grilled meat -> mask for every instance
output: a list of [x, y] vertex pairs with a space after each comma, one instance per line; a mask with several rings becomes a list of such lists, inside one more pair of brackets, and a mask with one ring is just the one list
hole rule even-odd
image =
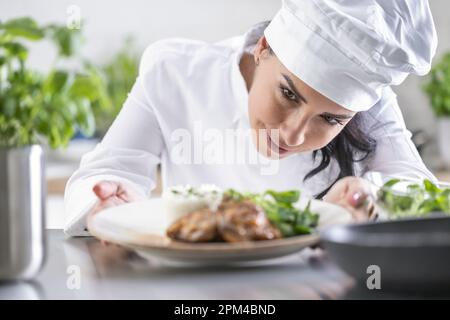
[[182, 217], [174, 222], [167, 231], [168, 236], [176, 240], [190, 242], [206, 242], [215, 241], [238, 242], [246, 241], [267, 240], [281, 238], [281, 234], [279, 230], [271, 224], [265, 214], [264, 210], [250, 201], [251, 200], [238, 201], [227, 198], [222, 201], [216, 212], [209, 209], [202, 209], [194, 211]]
[[216, 217], [216, 213], [206, 208], [204, 209], [196, 210], [178, 219], [168, 228], [167, 233], [168, 236], [173, 239], [188, 242], [203, 242], [216, 241], [219, 236], [217, 228]]
[[239, 201], [229, 200], [224, 200], [218, 208], [217, 217], [218, 230], [221, 236], [225, 241], [230, 242], [252, 241], [259, 240], [269, 240], [281, 238], [281, 234], [279, 230], [273, 226], [266, 216], [264, 210], [250, 201], [250, 200]]

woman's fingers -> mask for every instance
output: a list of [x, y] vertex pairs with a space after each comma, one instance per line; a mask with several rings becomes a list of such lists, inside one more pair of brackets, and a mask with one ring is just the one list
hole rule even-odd
[[352, 195], [347, 198], [347, 205], [351, 208], [349, 208], [355, 220], [356, 221], [361, 222], [373, 219], [375, 219], [377, 215], [377, 208], [375, 203], [374, 198], [370, 193], [366, 193], [356, 196]]
[[93, 187], [93, 191], [97, 196], [102, 201], [114, 196], [119, 198], [125, 202], [130, 202], [140, 200], [142, 197], [133, 190], [119, 182], [111, 181], [100, 181]]
[[119, 182], [109, 181], [100, 181], [93, 187], [93, 191], [98, 198], [98, 200], [94, 208], [90, 212], [87, 217], [87, 226], [89, 230], [93, 218], [96, 214], [105, 209], [125, 204], [126, 203], [136, 201], [142, 199], [142, 197], [132, 189], [126, 186]]
[[93, 192], [95, 193], [99, 200], [94, 208], [91, 213], [94, 214], [104, 209], [115, 206], [130, 202], [141, 200], [143, 198], [133, 190], [119, 182], [109, 181], [99, 181], [93, 188]]
[[94, 215], [103, 210], [108, 208], [118, 206], [127, 203], [144, 199], [130, 187], [126, 186], [119, 182], [104, 180], [106, 181], [101, 181], [95, 184], [93, 191], [98, 198], [98, 200], [96, 204], [89, 214], [88, 219], [90, 219]]
[[360, 208], [370, 203], [374, 196], [372, 193], [369, 183], [363, 179], [354, 177], [349, 177], [347, 181], [347, 187], [345, 190], [345, 198], [348, 204], [355, 208]]
[[93, 187], [93, 191], [100, 200], [105, 200], [112, 196], [116, 195], [119, 189], [119, 183], [110, 181], [100, 181]]
[[119, 184], [118, 187], [116, 194], [119, 198], [126, 202], [130, 202], [138, 200], [137, 196], [136, 195], [133, 191], [126, 187], [122, 184]]
[[368, 211], [369, 216], [369, 220], [376, 220], [378, 217], [378, 209], [375, 201], [372, 201], [369, 206]]
[[359, 190], [358, 191], [350, 192], [348, 192], [347, 197], [347, 201], [352, 207], [356, 208], [361, 206], [367, 198], [368, 195], [365, 193]]
[[353, 219], [357, 222], [363, 222], [377, 217], [377, 208], [375, 202], [375, 197], [372, 193], [372, 189], [369, 184], [370, 183], [361, 178], [355, 177], [345, 177], [337, 182], [330, 190], [324, 199], [326, 201], [340, 205], [346, 208], [352, 215]]

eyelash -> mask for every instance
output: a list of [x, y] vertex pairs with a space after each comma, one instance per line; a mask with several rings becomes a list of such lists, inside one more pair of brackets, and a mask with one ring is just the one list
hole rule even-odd
[[330, 125], [343, 125], [343, 122], [337, 119], [326, 115], [322, 115], [322, 117], [326, 122], [327, 123]]
[[298, 98], [294, 92], [293, 92], [289, 89], [281, 85], [279, 87], [283, 96], [288, 100], [291, 101], [298, 102]]
[[[287, 100], [292, 101], [298, 102], [298, 98], [294, 92], [287, 88], [282, 85], [280, 85], [280, 89], [282, 94]], [[326, 115], [322, 115], [322, 117], [326, 122], [327, 124], [332, 125], [343, 125], [343, 122], [338, 119]]]

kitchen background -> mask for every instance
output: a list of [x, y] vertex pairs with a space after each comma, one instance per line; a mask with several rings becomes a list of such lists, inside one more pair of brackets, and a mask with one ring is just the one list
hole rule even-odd
[[[271, 18], [280, 6], [280, 0], [167, 0], [161, 1], [125, 0], [18, 0], [14, 1], [0, 0], [0, 21], [25, 16], [33, 17], [39, 24], [57, 23], [65, 25], [68, 18], [75, 10], [79, 10], [82, 21], [81, 29], [85, 40], [82, 46], [81, 55], [97, 67], [104, 70], [105, 74], [118, 82], [117, 86], [124, 85], [118, 78], [133, 79], [135, 70], [133, 66], [137, 63], [140, 54], [147, 45], [157, 40], [169, 37], [185, 37], [210, 41], [215, 41], [243, 33], [253, 24]], [[426, 144], [420, 150], [425, 161], [441, 180], [450, 181], [450, 175], [439, 155], [438, 130], [438, 121], [422, 88], [426, 78], [411, 76], [400, 86], [394, 87], [408, 127], [412, 132], [418, 132], [415, 138], [418, 145]], [[93, 147], [95, 140], [75, 139], [68, 148], [48, 153], [47, 166], [48, 197], [47, 208], [47, 226], [51, 228], [61, 228], [64, 220], [62, 194], [64, 185], [68, 177], [78, 165], [80, 154]], [[448, 15], [450, 4], [449, 0], [431, 0], [430, 3], [434, 17], [439, 38], [439, 42], [436, 61], [450, 49], [450, 22]], [[54, 51], [47, 41], [30, 45], [29, 66], [46, 73], [54, 61]], [[102, 116], [107, 121], [115, 111], [110, 109], [108, 117]], [[111, 99], [120, 102], [121, 96]], [[114, 71], [119, 64], [119, 69]]]

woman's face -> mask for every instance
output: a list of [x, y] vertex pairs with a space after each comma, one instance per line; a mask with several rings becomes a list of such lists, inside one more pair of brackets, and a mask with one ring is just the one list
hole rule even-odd
[[270, 50], [264, 37], [258, 41], [254, 54], [254, 59], [258, 62], [255, 68], [249, 91], [249, 112], [250, 124], [255, 134], [254, 140], [258, 150], [261, 154], [273, 158], [283, 158], [296, 153], [317, 150], [327, 145], [345, 126], [356, 113], [350, 111], [337, 104], [313, 89], [291, 73]]

